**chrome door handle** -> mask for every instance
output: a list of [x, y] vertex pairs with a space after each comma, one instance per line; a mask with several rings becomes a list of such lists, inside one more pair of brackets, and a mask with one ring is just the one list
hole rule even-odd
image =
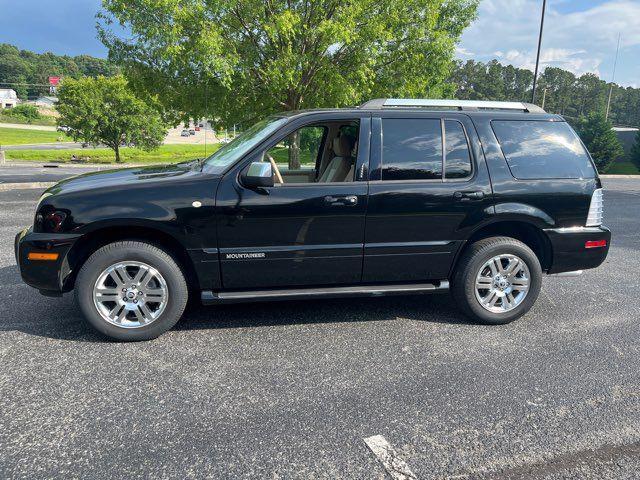
[[453, 195], [455, 200], [461, 201], [470, 200], [482, 200], [484, 197], [484, 193], [481, 191], [456, 191]]
[[334, 206], [352, 206], [356, 205], [358, 201], [358, 197], [355, 195], [349, 195], [345, 196], [324, 196], [324, 202], [329, 205]]

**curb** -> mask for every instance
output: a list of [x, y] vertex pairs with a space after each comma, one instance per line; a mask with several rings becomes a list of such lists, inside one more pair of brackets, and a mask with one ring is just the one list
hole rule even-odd
[[620, 174], [621, 175], [613, 174], [603, 174], [598, 176], [601, 178], [610, 179], [618, 179], [622, 178], [627, 179], [640, 179], [640, 175], [636, 175]]
[[29, 162], [7, 161], [4, 163], [0, 164], [0, 166], [17, 167], [50, 168], [56, 168], [60, 167], [69, 168], [90, 168], [99, 170], [121, 168], [136, 167], [150, 165], [155, 165], [152, 163], [140, 163], [136, 164], [132, 163], [114, 164], [108, 164], [100, 163], [102, 164], [90, 163], [70, 163], [48, 162]]
[[8, 191], [12, 190], [21, 189], [33, 189], [48, 188], [56, 184], [58, 182], [26, 182], [22, 183], [0, 183], [0, 192]]

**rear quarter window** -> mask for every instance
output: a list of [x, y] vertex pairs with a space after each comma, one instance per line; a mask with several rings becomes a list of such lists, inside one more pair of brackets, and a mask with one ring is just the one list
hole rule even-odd
[[559, 122], [528, 120], [493, 120], [491, 124], [513, 176], [519, 179], [536, 179], [591, 178], [595, 177], [596, 173], [592, 163], [585, 149], [577, 135], [566, 122]]

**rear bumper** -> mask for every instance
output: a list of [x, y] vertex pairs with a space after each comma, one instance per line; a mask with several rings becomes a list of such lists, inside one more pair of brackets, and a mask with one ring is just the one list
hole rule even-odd
[[[36, 233], [29, 226], [16, 235], [14, 244], [16, 261], [22, 278], [24, 282], [46, 294], [50, 294], [63, 291], [64, 282], [70, 272], [67, 258], [67, 254], [80, 235], [76, 234], [58, 234]], [[58, 253], [58, 259], [53, 261], [29, 260], [27, 255], [31, 252]]]
[[[607, 227], [585, 227], [550, 229], [544, 230], [551, 243], [553, 252], [551, 266], [548, 273], [557, 273], [589, 269], [597, 267], [603, 263], [607, 256], [611, 239], [611, 232]], [[606, 246], [594, 248], [585, 248], [585, 242], [590, 241], [602, 241], [606, 241]]]

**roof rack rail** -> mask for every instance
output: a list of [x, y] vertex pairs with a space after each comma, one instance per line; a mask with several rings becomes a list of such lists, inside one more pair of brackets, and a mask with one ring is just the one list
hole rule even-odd
[[431, 99], [390, 99], [381, 98], [371, 100], [363, 104], [358, 108], [367, 109], [400, 108], [405, 107], [428, 108], [450, 108], [465, 111], [475, 111], [484, 109], [495, 110], [510, 110], [531, 113], [546, 113], [543, 109], [534, 104], [522, 102], [484, 101], [472, 100]]

